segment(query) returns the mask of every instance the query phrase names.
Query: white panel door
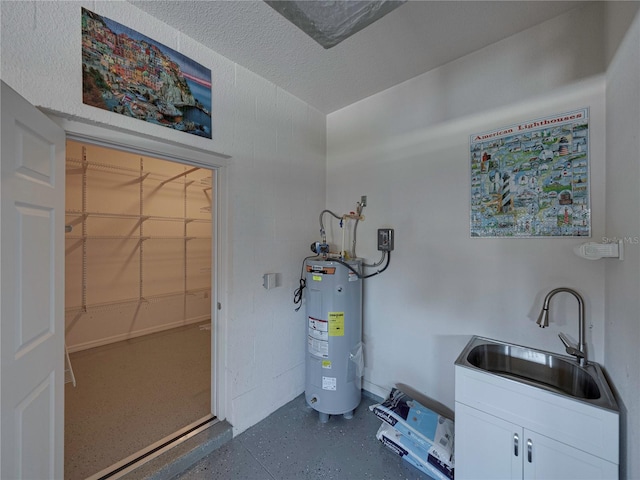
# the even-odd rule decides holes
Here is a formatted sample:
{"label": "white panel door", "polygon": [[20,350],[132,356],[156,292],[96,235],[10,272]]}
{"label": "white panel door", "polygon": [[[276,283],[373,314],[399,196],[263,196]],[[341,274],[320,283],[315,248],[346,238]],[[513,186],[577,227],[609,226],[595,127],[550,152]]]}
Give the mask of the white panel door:
{"label": "white panel door", "polygon": [[463,480],[505,480],[522,479],[523,473],[523,429],[519,426],[470,407],[456,401],[455,406],[455,478]]}
{"label": "white panel door", "polygon": [[1,392],[0,478],[5,479],[63,479],[64,417],[64,166],[65,132],[2,81],[1,92],[1,214],[0,240],[1,290],[0,326]]}
{"label": "white panel door", "polygon": [[539,434],[525,430],[524,478],[528,480],[614,480],[618,479],[618,465],[605,460]]}

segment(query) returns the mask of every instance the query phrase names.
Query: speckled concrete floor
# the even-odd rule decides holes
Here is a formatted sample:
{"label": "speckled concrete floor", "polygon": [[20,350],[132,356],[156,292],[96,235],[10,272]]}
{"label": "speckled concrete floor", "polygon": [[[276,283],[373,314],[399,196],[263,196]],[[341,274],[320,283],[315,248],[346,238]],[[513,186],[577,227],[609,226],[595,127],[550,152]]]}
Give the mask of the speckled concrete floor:
{"label": "speckled concrete floor", "polygon": [[424,480],[430,478],[387,449],[374,437],[381,422],[367,407],[376,402],[366,396],[356,411],[353,419],[347,420],[340,416],[332,416],[328,423],[322,424],[316,412],[306,405],[303,394],[301,395],[202,460],[175,478],[182,480],[304,480],[318,479],[350,480],[381,479],[394,480],[399,479]]}
{"label": "speckled concrete floor", "polygon": [[108,467],[210,413],[210,398],[211,332],[200,328],[203,322],[74,353],[70,356],[77,382],[75,389],[69,382],[65,389],[65,480],[83,479]]}

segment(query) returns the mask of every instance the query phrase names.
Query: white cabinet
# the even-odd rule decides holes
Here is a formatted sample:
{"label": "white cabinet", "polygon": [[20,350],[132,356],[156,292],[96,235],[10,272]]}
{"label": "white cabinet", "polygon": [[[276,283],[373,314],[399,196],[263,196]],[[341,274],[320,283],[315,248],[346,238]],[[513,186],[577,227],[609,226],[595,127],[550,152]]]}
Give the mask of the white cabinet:
{"label": "white cabinet", "polygon": [[550,480],[567,480],[574,479],[578,480],[613,479],[618,479],[618,464],[607,461],[594,455],[588,454],[578,449],[528,430],[523,430],[525,439],[523,461],[525,479]]}
{"label": "white cabinet", "polygon": [[618,474],[618,465],[572,447],[460,403],[456,401],[456,479],[494,480],[503,479],[530,479],[559,480],[616,479]]}
{"label": "white cabinet", "polygon": [[618,478],[618,413],[577,401],[531,386],[468,368],[456,366],[455,442],[456,480],[507,479],[581,480]]}
{"label": "white cabinet", "polygon": [[522,478],[522,432],[520,427],[467,406],[456,401],[455,408],[455,475],[456,479],[496,480],[501,479],[515,479]]}

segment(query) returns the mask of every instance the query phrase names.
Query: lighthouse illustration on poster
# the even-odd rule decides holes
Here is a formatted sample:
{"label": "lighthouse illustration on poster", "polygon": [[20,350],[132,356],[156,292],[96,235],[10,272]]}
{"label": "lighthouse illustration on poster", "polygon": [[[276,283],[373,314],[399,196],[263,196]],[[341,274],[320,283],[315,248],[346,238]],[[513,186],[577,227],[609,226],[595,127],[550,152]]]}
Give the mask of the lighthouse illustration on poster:
{"label": "lighthouse illustration on poster", "polygon": [[471,135],[470,140],[471,191],[470,230],[472,237],[540,237],[591,236],[589,161],[589,111],[587,107],[579,110],[546,117],[485,132]]}

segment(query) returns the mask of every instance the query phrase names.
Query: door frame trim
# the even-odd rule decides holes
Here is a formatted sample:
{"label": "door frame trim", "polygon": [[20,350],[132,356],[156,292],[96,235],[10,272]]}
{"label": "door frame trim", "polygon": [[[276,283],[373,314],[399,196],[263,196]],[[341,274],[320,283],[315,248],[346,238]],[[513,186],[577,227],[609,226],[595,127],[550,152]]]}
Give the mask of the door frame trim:
{"label": "door frame trim", "polygon": [[211,397],[211,414],[224,421],[230,413],[225,362],[227,355],[227,318],[225,306],[229,305],[228,298],[229,245],[228,240],[228,166],[230,155],[196,148],[126,130],[90,123],[81,119],[63,117],[56,113],[42,109],[45,114],[65,131],[67,139],[106,147],[208,169],[215,170],[215,206],[212,210],[212,222],[214,230],[212,237],[212,287],[211,304],[212,340]]}

